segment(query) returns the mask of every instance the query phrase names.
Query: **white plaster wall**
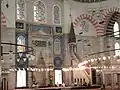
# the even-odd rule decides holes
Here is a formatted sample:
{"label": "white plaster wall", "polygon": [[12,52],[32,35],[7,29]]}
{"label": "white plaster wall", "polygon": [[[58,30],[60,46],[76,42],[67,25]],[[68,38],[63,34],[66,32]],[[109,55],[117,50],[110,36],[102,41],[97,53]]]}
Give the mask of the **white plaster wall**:
{"label": "white plaster wall", "polygon": [[[69,0],[64,0],[64,33],[69,33],[71,20],[70,15],[71,13],[72,17],[73,22],[79,15],[88,13],[87,10],[87,5],[89,4],[85,4],[76,2]],[[87,22],[91,25],[89,25],[90,27],[89,28],[89,32],[82,34],[85,36],[95,36],[96,34],[95,30],[91,23],[89,22]],[[81,32],[81,28],[79,25],[75,27],[75,34],[77,35]]]}
{"label": "white plaster wall", "polygon": [[[11,43],[15,43],[15,28],[14,30],[15,26],[15,0],[8,0],[9,7],[8,8],[6,7],[7,1],[5,0],[3,0],[1,6],[1,10],[4,14],[6,19],[6,25],[7,27],[2,26],[1,29],[1,38],[2,42],[8,42],[8,44],[11,40]],[[11,65],[15,65],[15,55],[12,56],[12,60],[9,59],[9,55],[5,55],[3,56],[4,62],[3,64],[2,62],[2,68],[7,68],[9,69]],[[8,81],[8,88],[9,90],[13,90],[15,87],[15,74],[14,72],[10,72],[7,77]],[[9,52],[10,48],[11,47],[7,45],[3,45],[3,52]],[[15,51],[15,46],[12,46],[12,50]]]}
{"label": "white plaster wall", "polygon": [[[63,1],[61,0],[40,0],[46,5],[47,13],[47,23],[45,24],[52,25],[53,25],[53,17],[52,12],[53,14],[52,9],[53,9],[53,5],[59,5],[61,9],[61,22],[62,24],[60,25],[63,25],[63,16],[64,18],[63,13]],[[33,14],[34,16],[33,9],[33,3],[38,0],[29,0],[26,2],[27,6],[26,11],[27,9],[26,13],[27,11],[27,22],[32,23],[36,23],[34,21]],[[39,24],[38,22],[37,24]]]}
{"label": "white plaster wall", "polygon": [[79,24],[76,25],[78,26],[75,26],[75,34],[78,35],[80,35],[78,34],[82,32],[84,33],[80,36],[96,36],[96,30],[92,24],[91,25],[91,21],[90,23],[87,19],[86,21],[88,22],[88,31],[87,32],[82,30],[82,26],[81,28]]}
{"label": "white plaster wall", "polygon": [[7,23],[7,27],[15,27],[15,0],[8,0],[9,7],[7,9],[6,7],[7,1],[5,0],[3,0],[1,6],[1,10],[4,14],[6,18]]}
{"label": "white plaster wall", "polygon": [[[82,41],[77,42],[77,53],[82,60],[83,62],[85,60],[85,56],[89,54],[95,53],[100,51],[100,43],[97,37],[87,36],[79,36],[81,37],[77,37],[77,41],[80,40]],[[89,41],[86,43],[84,43],[85,40]],[[89,43],[91,46],[88,46]],[[98,49],[98,47],[99,47],[99,48]]]}
{"label": "white plaster wall", "polygon": [[69,33],[71,20],[70,19],[70,15],[69,17],[70,13],[70,9],[69,0],[64,0],[64,33]]}
{"label": "white plaster wall", "polygon": [[[62,15],[61,13],[62,19],[61,17],[62,21],[62,25],[65,27],[63,27],[64,31],[64,33],[69,33],[70,27],[70,19],[69,15],[70,13],[70,9],[71,7],[71,11],[73,19],[73,20],[78,16],[82,14],[88,14],[88,9],[91,8],[98,7],[96,8],[102,7],[109,8],[115,6],[120,7],[120,1],[118,0],[110,0],[112,1],[108,0],[111,2],[103,2],[99,4],[93,3],[95,4],[88,4],[78,3],[68,0],[41,0],[46,4],[47,8],[47,24],[52,25],[53,25],[52,20],[52,6],[56,4],[58,4],[61,8]],[[7,19],[7,26],[10,27],[15,27],[15,0],[8,0],[9,4],[9,8],[6,8],[5,5],[6,1],[4,0],[1,7]],[[29,0],[25,3],[27,4],[26,7],[27,7],[26,10],[27,15],[26,20],[26,22],[33,23],[34,23],[33,18],[33,2],[36,0]],[[3,31],[2,37],[5,37],[1,40],[9,42],[11,39],[14,44],[15,42],[15,30],[13,29],[2,29]],[[64,63],[65,65],[70,64],[70,57],[68,55],[69,53],[67,49],[68,49],[67,39],[65,39],[65,46],[66,50],[65,53],[66,51],[65,63]],[[92,31],[83,35],[85,36],[94,36],[95,34],[95,30],[91,24],[90,25],[90,31]],[[15,77],[11,78],[12,75],[8,76],[10,77],[10,82],[11,82],[9,86],[10,86],[14,87],[14,81]],[[65,83],[71,84],[69,83],[70,81],[70,73],[66,73],[66,79],[64,80],[69,81]],[[77,35],[79,33],[79,29],[78,28],[75,32],[76,32]],[[9,50],[9,47],[5,49],[5,51]],[[94,52],[99,50],[98,49],[98,48],[96,48]],[[96,45],[96,41],[92,44]],[[8,57],[5,57],[6,60],[8,60]],[[5,62],[8,63],[7,65],[9,65],[9,63],[10,63],[12,62]],[[13,64],[14,64],[14,58],[12,63]],[[101,45],[105,43],[104,42],[102,43],[101,44]],[[101,48],[103,49],[102,45]],[[13,84],[12,82],[13,80]],[[38,77],[39,79],[39,76]]]}
{"label": "white plaster wall", "polygon": [[[2,42],[6,42],[8,43],[12,42],[10,43],[15,43],[15,29],[11,28],[4,28],[6,27],[2,28],[1,36],[2,40],[1,38]],[[10,58],[9,55],[3,55],[3,58],[5,62],[2,64],[6,66],[4,67],[9,67],[11,65],[15,65],[15,56],[13,53],[12,60],[8,59]],[[3,48],[3,52],[9,52],[10,49],[10,45],[3,45],[2,43]],[[12,51],[15,52],[15,46],[11,46],[12,47]]]}
{"label": "white plaster wall", "polygon": [[[99,10],[99,8],[106,9],[108,9],[114,7],[119,7],[120,2],[118,1],[120,0],[113,0],[115,1],[111,0],[98,3],[81,3],[70,0],[64,0],[64,26],[65,24],[64,29],[65,31],[64,32],[68,33],[69,32],[70,22],[70,17],[69,16],[70,12],[71,12],[73,20],[73,22],[76,18],[77,17],[82,14],[89,14],[90,16],[90,13],[88,11],[92,9],[96,9]],[[90,24],[89,31],[92,31],[90,32],[85,33],[82,35],[89,36],[96,36],[96,32],[95,29],[92,24]],[[76,27],[78,28],[75,28],[77,35],[78,33],[78,32],[80,29],[80,27]],[[94,17],[95,19],[97,18],[95,17]]]}
{"label": "white plaster wall", "polygon": [[65,76],[63,78],[63,82],[68,86],[72,85],[71,84],[71,71],[66,71],[68,72],[63,72],[63,76]]}
{"label": "white plaster wall", "polygon": [[[74,16],[79,15],[77,13],[81,13],[81,14],[86,13],[88,14],[88,10],[92,8],[105,8],[105,9],[113,7],[119,7],[120,1],[118,0],[113,0],[115,1],[111,0],[108,0],[110,1],[105,1],[98,3],[81,3],[75,2],[73,1],[71,5],[71,6],[73,9],[73,15],[76,15]],[[77,12],[76,14],[76,10]],[[74,4],[73,5],[73,3],[74,3]],[[75,10],[74,11],[74,9],[75,9]]]}
{"label": "white plaster wall", "polygon": [[[40,62],[42,63],[39,65],[37,66],[42,67],[49,66],[50,63],[53,64],[53,54],[51,53],[53,53],[52,49],[53,51],[53,46],[49,47],[43,47],[45,48],[39,47],[34,47],[31,42],[33,40],[42,40],[54,42],[52,41],[52,37],[44,37],[46,36],[41,37],[37,37],[37,36],[34,38],[30,36],[29,37],[29,45],[32,46],[33,46],[34,50],[35,50],[34,53],[36,57],[37,58],[33,61],[30,61],[30,64],[37,64],[38,61],[40,56],[40,52],[42,52],[44,59],[45,60]],[[61,0],[40,0],[46,5],[47,9],[47,23],[45,24],[50,25],[54,25],[53,22],[53,18],[52,13],[53,15],[52,8],[53,10],[53,5],[57,5],[56,4],[60,6],[61,8],[61,25],[63,25],[63,16],[64,18],[63,9],[63,1]],[[35,0],[30,0],[26,2],[27,5],[25,6],[27,7],[26,10],[27,15],[26,18],[26,22],[34,24],[38,24],[39,26],[39,23],[35,23],[34,21],[33,14],[34,16],[33,11],[33,2],[34,4]],[[48,76],[46,72],[46,74],[42,72],[43,73],[39,72],[35,72],[34,74],[35,74],[36,79],[39,84],[43,85],[43,83],[48,84]],[[42,82],[43,80],[43,77],[45,82]],[[51,55],[49,58],[49,54],[51,54]],[[42,62],[44,62],[44,65],[41,65],[43,64]],[[47,57],[46,55],[47,53]],[[42,78],[40,78],[41,76]]]}
{"label": "white plaster wall", "polygon": [[[70,10],[71,8],[71,12],[73,20],[78,16],[82,14],[89,14],[88,10],[92,8],[93,8],[100,9],[98,8],[108,9],[114,7],[119,7],[120,1],[118,0],[113,0],[115,1],[111,0],[99,3],[90,3],[92,4],[85,3],[81,3],[75,2],[71,0],[64,0],[64,33],[69,33],[70,27],[70,21],[71,23],[69,15],[70,14]],[[107,43],[103,40],[100,40],[99,42],[99,37],[97,38],[98,37],[94,37],[92,38],[96,38],[96,39],[92,41],[93,48],[92,46],[92,52],[89,53],[91,53],[95,52],[102,51],[106,48],[105,47],[104,43]],[[90,36],[96,36],[96,32],[94,28],[90,22],[89,23],[90,25],[89,32],[85,33],[82,33],[84,34],[80,36],[87,36],[85,37]],[[75,31],[76,35],[78,35],[80,31],[80,27],[75,27]],[[82,50],[81,50],[82,48],[80,50],[80,52],[78,49],[79,54],[82,54]],[[81,47],[81,44],[82,45],[79,41],[78,46],[79,47]],[[64,59],[68,61],[69,58]],[[99,47],[101,48],[96,48]],[[94,47],[95,46],[97,47]]]}
{"label": "white plaster wall", "polygon": [[[34,54],[36,58],[34,58],[36,59],[29,62],[30,65],[36,65],[40,68],[42,68],[49,67],[51,63],[53,66],[53,52],[52,49],[53,51],[53,46],[51,45],[52,46],[48,46],[48,41],[50,41],[52,45],[53,40],[52,37],[45,36],[41,35],[43,36],[38,36],[34,37],[31,35],[29,35],[29,46],[32,46],[34,49]],[[48,85],[49,83],[49,79],[48,72],[44,71],[45,72],[42,71],[40,72],[34,72],[34,75],[36,79],[36,81],[40,86],[44,85]],[[32,40],[45,41],[46,41],[47,47],[37,47],[33,45]],[[44,59],[41,59],[42,56]]]}
{"label": "white plaster wall", "polygon": [[[40,57],[40,52],[42,52],[42,56],[43,56],[45,61],[44,61],[46,66],[49,66],[50,63],[53,64],[53,46],[51,45],[52,46],[48,46],[48,42],[50,41],[52,45],[52,40],[53,42],[52,37],[45,37],[47,36],[41,37],[31,37],[31,35],[29,35],[29,45],[33,47],[34,49],[34,53],[36,57],[35,60],[30,62],[32,64],[37,64],[38,61],[41,56]],[[45,47],[38,47],[34,46],[32,42],[33,40],[44,41],[46,41],[47,46]]]}
{"label": "white plaster wall", "polygon": [[[2,27],[1,35],[1,39],[3,43],[4,42],[10,43],[11,40],[11,43],[15,43],[15,29],[14,28],[10,28]],[[2,68],[8,68],[9,69],[11,65],[15,65],[15,56],[13,53],[12,60],[8,59],[10,58],[9,55],[3,55],[4,62],[2,64]],[[15,72],[10,72],[7,77],[8,79],[8,88],[9,90],[13,90],[15,87]],[[2,43],[3,48],[3,52],[9,52],[10,48],[10,46],[8,45],[3,45]],[[15,52],[15,46],[12,46],[12,51]]]}
{"label": "white plaster wall", "polygon": [[16,73],[14,72],[10,72],[8,75],[8,89],[10,90],[14,90],[16,83],[15,79],[16,75]]}

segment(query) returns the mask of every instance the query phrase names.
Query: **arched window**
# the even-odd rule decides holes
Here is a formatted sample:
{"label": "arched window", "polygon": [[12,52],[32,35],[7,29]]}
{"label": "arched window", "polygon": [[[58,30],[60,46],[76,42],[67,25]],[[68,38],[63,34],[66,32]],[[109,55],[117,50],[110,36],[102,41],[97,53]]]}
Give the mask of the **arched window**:
{"label": "arched window", "polygon": [[26,87],[26,71],[24,70],[18,70],[17,73],[17,87]]}
{"label": "arched window", "polygon": [[[115,56],[120,56],[120,50],[115,50]],[[120,44],[116,42],[115,45],[115,49],[120,49]]]}
{"label": "arched window", "polygon": [[53,23],[56,24],[60,24],[61,22],[61,14],[60,16],[61,12],[59,11],[61,11],[59,6],[55,5],[54,7],[53,5]]}
{"label": "arched window", "polygon": [[17,0],[17,9],[16,7],[17,11],[16,9],[16,15],[17,19],[24,20],[25,18],[25,4],[24,0]]}
{"label": "arched window", "polygon": [[[24,45],[25,45],[25,37],[22,35],[20,35],[17,39],[17,44]],[[17,46],[17,52],[24,52],[25,51],[25,47],[23,46]]]}
{"label": "arched window", "polygon": [[[17,73],[17,87],[26,87],[26,71],[24,70],[18,70]],[[21,35],[17,37],[17,44],[24,45],[25,45],[25,37],[22,35]],[[17,52],[24,52],[25,51],[25,47],[23,46],[17,46]]]}
{"label": "arched window", "polygon": [[40,1],[38,1],[34,3],[34,21],[37,21],[43,24],[46,23],[46,7],[44,3]]}
{"label": "arched window", "polygon": [[119,33],[120,35],[119,28],[119,24],[116,22],[115,21],[114,28],[114,36],[116,37],[120,37],[120,36]]}

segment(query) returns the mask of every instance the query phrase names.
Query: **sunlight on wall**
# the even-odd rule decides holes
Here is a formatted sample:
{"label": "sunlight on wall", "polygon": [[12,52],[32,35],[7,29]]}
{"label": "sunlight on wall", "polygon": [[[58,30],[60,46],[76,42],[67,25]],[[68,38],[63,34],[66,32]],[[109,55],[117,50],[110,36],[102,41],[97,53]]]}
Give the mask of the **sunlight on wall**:
{"label": "sunlight on wall", "polygon": [[[115,49],[120,49],[120,47],[119,43],[116,42],[115,45]],[[115,50],[115,54],[116,56],[120,56],[120,50]]]}
{"label": "sunlight on wall", "polygon": [[62,84],[62,70],[55,70],[55,84],[60,83],[58,84]]}
{"label": "sunlight on wall", "polygon": [[26,71],[24,70],[21,70],[17,71],[17,87],[26,87]]}
{"label": "sunlight on wall", "polygon": [[120,37],[119,32],[119,26],[117,22],[115,22],[114,27],[114,36],[116,37]]}

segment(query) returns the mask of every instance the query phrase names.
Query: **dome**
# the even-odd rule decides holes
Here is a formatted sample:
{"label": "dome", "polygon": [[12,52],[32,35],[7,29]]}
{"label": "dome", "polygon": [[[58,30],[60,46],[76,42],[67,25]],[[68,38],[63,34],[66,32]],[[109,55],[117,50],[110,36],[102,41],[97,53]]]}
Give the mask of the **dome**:
{"label": "dome", "polygon": [[84,3],[94,3],[99,2],[106,1],[108,0],[74,0],[72,1],[76,1]]}

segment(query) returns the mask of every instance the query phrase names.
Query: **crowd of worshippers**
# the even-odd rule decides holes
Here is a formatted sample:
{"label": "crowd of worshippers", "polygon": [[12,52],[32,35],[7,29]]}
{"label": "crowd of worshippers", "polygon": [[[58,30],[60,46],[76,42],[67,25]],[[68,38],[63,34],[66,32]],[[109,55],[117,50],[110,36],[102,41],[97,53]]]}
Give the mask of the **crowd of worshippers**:
{"label": "crowd of worshippers", "polygon": [[[91,86],[90,83],[91,82],[87,83],[86,82],[85,78],[81,79],[83,78],[79,79],[75,79],[73,84],[71,85],[74,86]],[[61,87],[67,86],[65,83],[59,84],[57,81],[57,84],[55,85],[56,87],[63,86]]]}
{"label": "crowd of worshippers", "polygon": [[81,79],[83,78],[79,79],[80,78],[74,80],[74,86],[90,86],[90,80],[88,84],[85,79],[86,78]]}
{"label": "crowd of worshippers", "polygon": [[[74,79],[74,81],[72,85],[73,86],[91,86],[90,82],[88,83],[87,84],[85,78],[81,79],[83,78],[80,79],[76,78],[78,79]],[[55,87],[63,87],[67,86],[64,82],[61,84],[58,83],[58,81],[55,85]],[[32,87],[39,87],[39,86],[34,80]],[[50,86],[52,85],[47,85]]]}

